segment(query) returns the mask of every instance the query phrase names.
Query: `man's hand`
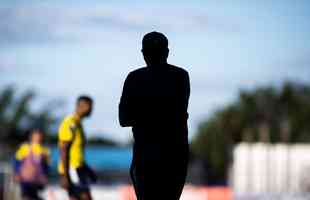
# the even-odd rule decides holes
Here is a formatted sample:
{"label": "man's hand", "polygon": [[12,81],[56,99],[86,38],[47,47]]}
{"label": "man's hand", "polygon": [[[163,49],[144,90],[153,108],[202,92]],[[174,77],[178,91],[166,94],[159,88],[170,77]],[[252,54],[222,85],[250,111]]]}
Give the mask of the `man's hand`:
{"label": "man's hand", "polygon": [[84,164],[84,166],[87,172],[88,176],[93,183],[96,183],[98,179],[98,178],[94,170],[86,164]]}
{"label": "man's hand", "polygon": [[69,176],[63,175],[61,175],[60,180],[60,184],[63,189],[68,190],[72,184],[71,180],[70,180]]}

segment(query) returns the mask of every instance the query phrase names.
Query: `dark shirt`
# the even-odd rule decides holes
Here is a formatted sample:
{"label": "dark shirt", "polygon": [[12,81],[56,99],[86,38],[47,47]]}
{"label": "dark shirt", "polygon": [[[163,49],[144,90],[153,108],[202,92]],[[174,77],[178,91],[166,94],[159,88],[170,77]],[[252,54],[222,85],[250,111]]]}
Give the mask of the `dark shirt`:
{"label": "dark shirt", "polygon": [[187,121],[188,115],[187,111],[190,92],[190,86],[188,73],[184,69],[168,64],[164,64],[160,65],[141,68],[131,72],[127,77],[124,86],[119,108],[119,118],[121,126],[132,126],[136,147],[141,147],[144,151],[147,149],[152,149],[156,151],[172,145],[177,146],[187,145]]}
{"label": "dark shirt", "polygon": [[187,110],[190,91],[190,86],[188,73],[183,69],[167,64],[141,68],[130,73],[127,77],[124,86],[119,108],[119,118],[121,126],[131,126],[133,130],[134,141],[133,152],[133,158],[130,173],[137,197],[137,199],[163,199],[163,194],[165,194],[165,199],[179,199],[186,179],[188,160],[188,138],[187,121],[188,115]]}

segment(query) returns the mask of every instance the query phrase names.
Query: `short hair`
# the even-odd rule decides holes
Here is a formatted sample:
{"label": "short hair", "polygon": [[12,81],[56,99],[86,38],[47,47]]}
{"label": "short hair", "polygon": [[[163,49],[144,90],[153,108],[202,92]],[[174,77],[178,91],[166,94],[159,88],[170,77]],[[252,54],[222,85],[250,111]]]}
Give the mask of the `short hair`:
{"label": "short hair", "polygon": [[167,37],[163,34],[159,32],[154,31],[154,32],[147,33],[143,38],[142,43],[142,49],[145,50],[151,50],[155,49],[158,50],[162,50],[168,48],[168,41]]}
{"label": "short hair", "polygon": [[82,96],[79,96],[77,100],[77,104],[81,102],[82,101],[84,101],[90,104],[94,103],[93,102],[93,100],[90,96],[84,95],[80,95]]}

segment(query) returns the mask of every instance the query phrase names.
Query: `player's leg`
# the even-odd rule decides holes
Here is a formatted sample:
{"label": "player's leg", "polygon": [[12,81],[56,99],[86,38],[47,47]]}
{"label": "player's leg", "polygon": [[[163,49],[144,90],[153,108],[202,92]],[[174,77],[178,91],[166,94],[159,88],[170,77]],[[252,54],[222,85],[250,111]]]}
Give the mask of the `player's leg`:
{"label": "player's leg", "polygon": [[81,200],[92,200],[92,197],[90,191],[84,191],[86,192],[81,192],[80,197]]}
{"label": "player's leg", "polygon": [[22,184],[21,191],[22,195],[22,199],[25,200],[41,200],[41,199],[38,194],[39,190],[35,184],[28,183],[26,184]]}
{"label": "player's leg", "polygon": [[80,200],[78,190],[75,186],[73,186],[73,185],[69,187],[67,191],[68,192],[69,200]]}

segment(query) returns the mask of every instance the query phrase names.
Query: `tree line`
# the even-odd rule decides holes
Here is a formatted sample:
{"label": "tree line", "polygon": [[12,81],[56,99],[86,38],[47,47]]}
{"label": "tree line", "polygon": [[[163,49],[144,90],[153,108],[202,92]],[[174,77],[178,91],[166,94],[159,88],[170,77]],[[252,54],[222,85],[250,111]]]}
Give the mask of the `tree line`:
{"label": "tree line", "polygon": [[[232,152],[234,145],[243,142],[285,143],[289,144],[296,143],[310,143],[310,86],[288,82],[280,87],[262,87],[251,90],[241,90],[238,97],[235,101],[213,113],[206,119],[200,123],[198,130],[191,143],[191,150],[194,157],[202,162],[207,174],[206,179],[206,183],[227,183],[228,169],[232,161]],[[9,148],[3,148],[2,155],[6,154],[6,150],[12,148],[27,138],[27,131],[32,127],[40,127],[46,134],[48,143],[56,144],[57,140],[57,127],[62,117],[56,115],[54,111],[63,107],[62,103],[57,100],[53,100],[45,104],[35,111],[31,108],[36,95],[34,91],[30,90],[20,93],[17,92],[15,88],[10,86],[0,90],[0,146]],[[89,143],[101,145],[117,146],[117,142],[102,138],[93,137]]]}
{"label": "tree line", "polygon": [[243,142],[286,143],[288,144],[297,143],[310,143],[310,87],[306,85],[287,82],[281,87],[261,87],[250,91],[246,90],[241,91],[237,100],[214,113],[207,119],[200,124],[196,135],[193,140],[191,145],[193,153],[196,157],[204,161],[204,165],[208,173],[207,182],[214,183],[218,182],[223,183],[227,182],[228,170],[232,160],[232,153],[234,145]]}
{"label": "tree line", "polygon": [[[33,128],[39,128],[43,130],[45,134],[45,142],[51,144],[57,144],[57,132],[58,126],[63,116],[56,112],[62,109],[64,105],[63,101],[57,99],[53,99],[38,106],[38,108],[34,109],[34,105],[37,94],[32,90],[28,90],[21,92],[11,85],[0,89],[0,145],[3,150],[0,154],[0,160],[3,159],[16,148],[16,146],[27,139],[29,130]],[[115,146],[119,145],[114,141],[100,137],[91,137],[88,142],[95,145]]]}

